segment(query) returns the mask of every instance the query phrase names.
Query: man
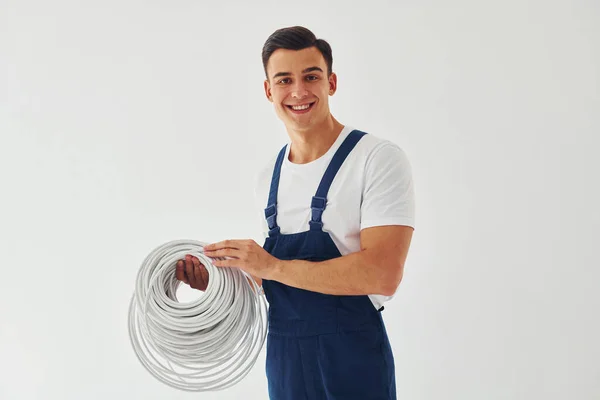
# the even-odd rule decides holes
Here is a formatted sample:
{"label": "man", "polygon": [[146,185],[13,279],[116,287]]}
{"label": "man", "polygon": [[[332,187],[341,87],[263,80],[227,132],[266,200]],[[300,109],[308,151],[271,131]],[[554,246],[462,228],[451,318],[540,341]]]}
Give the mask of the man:
{"label": "man", "polygon": [[[328,100],[337,90],[337,76],[332,71],[332,58],[330,45],[305,28],[296,26],[277,30],[266,40],[262,55],[266,77],[264,88],[266,96],[285,125],[290,141],[258,176],[256,196],[265,215],[263,227],[266,238],[262,247],[252,240],[227,240],[204,247],[209,257],[228,257],[213,264],[218,267],[238,267],[251,275],[263,288],[269,304],[269,331],[267,339],[266,370],[270,399],[396,399],[394,358],[381,314],[383,303],[394,294],[401,280],[414,226],[414,190],[409,163],[403,151],[393,143],[341,124],[330,112]],[[203,291],[208,283],[208,274],[197,258],[188,256],[177,264],[177,278]]]}

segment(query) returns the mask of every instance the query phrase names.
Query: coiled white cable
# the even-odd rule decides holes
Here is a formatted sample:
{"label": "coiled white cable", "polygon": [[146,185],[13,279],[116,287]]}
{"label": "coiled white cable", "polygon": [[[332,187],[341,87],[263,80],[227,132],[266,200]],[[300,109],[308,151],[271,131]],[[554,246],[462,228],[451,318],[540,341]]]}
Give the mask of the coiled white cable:
{"label": "coiled white cable", "polygon": [[[244,378],[252,368],[265,342],[267,330],[267,303],[261,289],[249,275],[237,268],[219,268],[214,266],[211,259],[202,252],[206,243],[193,240],[175,240],[155,248],[146,258],[138,271],[135,290],[129,306],[129,336],[136,355],[144,367],[159,380],[170,386],[181,390],[197,392],[222,390],[235,384]],[[209,272],[209,281],[205,292],[195,301],[180,303],[176,297],[177,288],[181,283],[175,275],[177,261],[185,258],[186,253],[196,256]]]}

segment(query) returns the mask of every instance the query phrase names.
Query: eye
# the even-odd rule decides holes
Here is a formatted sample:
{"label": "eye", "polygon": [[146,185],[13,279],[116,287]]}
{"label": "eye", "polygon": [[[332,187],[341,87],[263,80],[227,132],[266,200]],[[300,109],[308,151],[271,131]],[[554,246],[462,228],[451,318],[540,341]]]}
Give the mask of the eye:
{"label": "eye", "polygon": [[307,78],[309,80],[317,80],[318,78],[318,76],[314,75],[308,75]]}
{"label": "eye", "polygon": [[281,79],[278,83],[283,84],[289,83],[288,80],[289,82],[290,78],[285,78]]}

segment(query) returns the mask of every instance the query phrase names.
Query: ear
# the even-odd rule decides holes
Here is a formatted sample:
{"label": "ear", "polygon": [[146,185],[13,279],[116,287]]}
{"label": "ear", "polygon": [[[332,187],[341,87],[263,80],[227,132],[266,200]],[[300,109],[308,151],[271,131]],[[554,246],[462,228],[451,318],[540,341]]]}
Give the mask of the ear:
{"label": "ear", "polygon": [[337,76],[336,74],[332,72],[328,80],[329,82],[329,94],[330,96],[334,95],[337,89]]}
{"label": "ear", "polygon": [[267,98],[270,102],[273,102],[270,85],[270,84],[267,78],[264,82],[264,86],[265,94]]}

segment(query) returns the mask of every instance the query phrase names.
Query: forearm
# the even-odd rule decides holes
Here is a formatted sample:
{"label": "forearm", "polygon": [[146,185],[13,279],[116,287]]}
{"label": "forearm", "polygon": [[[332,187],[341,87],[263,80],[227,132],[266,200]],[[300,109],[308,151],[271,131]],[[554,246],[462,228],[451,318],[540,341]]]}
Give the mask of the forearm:
{"label": "forearm", "polygon": [[[315,262],[300,260],[280,261],[274,269],[271,279],[285,284],[289,286],[332,295],[357,295],[380,294],[387,295],[395,291],[401,275],[401,271],[390,269],[388,265],[385,269],[381,263],[386,262],[367,249],[341,257],[321,262]],[[385,271],[394,271],[393,275]]]}

